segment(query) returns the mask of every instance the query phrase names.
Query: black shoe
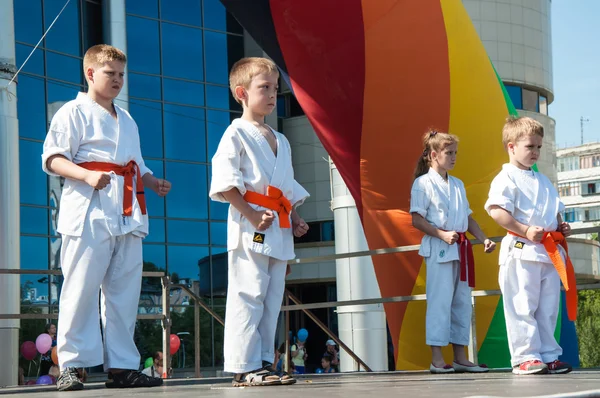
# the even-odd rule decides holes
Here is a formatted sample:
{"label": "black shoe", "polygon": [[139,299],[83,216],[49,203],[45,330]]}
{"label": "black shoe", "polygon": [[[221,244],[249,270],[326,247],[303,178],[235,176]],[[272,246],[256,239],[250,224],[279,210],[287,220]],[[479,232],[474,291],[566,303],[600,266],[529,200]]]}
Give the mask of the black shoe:
{"label": "black shoe", "polygon": [[150,387],[162,386],[163,382],[162,378],[148,376],[137,370],[126,370],[118,373],[109,372],[108,375],[109,380],[105,384],[107,388],[127,388]]}
{"label": "black shoe", "polygon": [[62,371],[57,381],[57,389],[60,391],[70,391],[81,390],[85,387],[79,378],[79,374],[76,368],[70,367]]}

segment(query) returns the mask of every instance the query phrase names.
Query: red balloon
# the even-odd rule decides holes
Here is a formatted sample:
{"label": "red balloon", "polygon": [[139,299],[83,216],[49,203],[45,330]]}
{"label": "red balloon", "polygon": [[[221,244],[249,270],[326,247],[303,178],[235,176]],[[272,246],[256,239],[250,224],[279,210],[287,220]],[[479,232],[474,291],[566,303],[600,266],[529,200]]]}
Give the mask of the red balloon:
{"label": "red balloon", "polygon": [[180,346],[180,339],[177,335],[173,334],[171,334],[170,337],[170,355],[174,355],[178,350]]}
{"label": "red balloon", "polygon": [[21,346],[20,351],[24,358],[28,360],[33,360],[37,355],[37,348],[35,343],[31,341],[25,341]]}

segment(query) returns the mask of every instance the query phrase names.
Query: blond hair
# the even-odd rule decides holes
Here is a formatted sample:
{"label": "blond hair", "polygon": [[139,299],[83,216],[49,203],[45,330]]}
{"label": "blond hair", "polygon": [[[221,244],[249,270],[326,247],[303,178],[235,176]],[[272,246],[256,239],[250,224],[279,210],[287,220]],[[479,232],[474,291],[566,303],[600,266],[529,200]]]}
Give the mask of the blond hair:
{"label": "blond hair", "polygon": [[516,117],[512,116],[507,118],[502,133],[502,139],[505,150],[509,142],[515,143],[522,138],[537,135],[543,138],[544,136],[544,129],[541,123],[529,117]]}
{"label": "blond hair", "polygon": [[90,47],[85,54],[83,61],[84,74],[86,74],[87,69],[90,67],[106,64],[104,63],[114,61],[119,61],[125,63],[128,61],[124,52],[113,46],[104,44],[101,44]]}
{"label": "blond hair", "polygon": [[253,78],[261,73],[268,74],[279,74],[278,70],[274,62],[268,59],[259,57],[246,57],[236,62],[231,69],[229,77],[230,89],[236,101],[241,104],[241,100],[237,96],[235,92],[236,87],[240,86],[248,89]]}
{"label": "blond hair", "polygon": [[434,129],[431,129],[423,135],[423,151],[417,163],[414,174],[415,179],[427,173],[431,165],[432,160],[431,157],[431,152],[434,151],[439,152],[451,145],[459,142],[458,137],[452,134],[441,132]]}

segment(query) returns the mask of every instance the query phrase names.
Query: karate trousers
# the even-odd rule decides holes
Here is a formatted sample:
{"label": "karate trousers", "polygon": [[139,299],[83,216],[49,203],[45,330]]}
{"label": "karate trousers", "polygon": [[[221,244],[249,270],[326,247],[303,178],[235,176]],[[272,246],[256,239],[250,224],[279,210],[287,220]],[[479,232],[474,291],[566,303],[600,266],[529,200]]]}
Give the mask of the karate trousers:
{"label": "karate trousers", "polygon": [[560,278],[553,264],[516,259],[509,256],[504,265],[500,266],[499,277],[499,283],[502,295],[509,348],[511,356],[511,363],[513,367],[530,360],[539,360],[546,363],[556,360],[562,353],[562,349],[555,339],[554,334],[557,323],[560,301]]}
{"label": "karate trousers", "polygon": [[427,308],[426,315],[426,344],[430,346],[446,346],[451,343],[464,346],[469,344],[471,319],[472,313],[471,290],[466,281],[460,281],[460,261],[454,261],[441,263],[426,259],[427,268],[426,283]]}
{"label": "karate trousers", "polygon": [[234,373],[244,373],[258,369],[262,367],[262,361],[274,362],[274,354],[275,335],[285,287],[285,281],[287,262],[253,252],[245,247],[241,247],[228,253],[228,285],[226,305],[224,339],[224,371]]}
{"label": "karate trousers", "polygon": [[57,338],[57,352],[61,371],[69,367],[90,367],[104,364],[105,371],[112,368],[137,370],[140,365],[140,356],[133,339],[140,294],[143,264],[142,239],[130,233],[116,237],[110,234],[100,204],[97,193],[92,198],[81,237],[62,235],[61,266],[64,278],[60,296]]}

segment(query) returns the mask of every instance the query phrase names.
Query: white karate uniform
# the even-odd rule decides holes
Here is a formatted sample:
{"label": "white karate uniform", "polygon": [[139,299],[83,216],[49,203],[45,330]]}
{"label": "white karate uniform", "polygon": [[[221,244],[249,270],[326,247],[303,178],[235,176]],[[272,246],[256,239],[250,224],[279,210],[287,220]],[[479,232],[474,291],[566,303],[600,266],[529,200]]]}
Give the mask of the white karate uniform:
{"label": "white karate uniform", "polygon": [[[509,346],[512,367],[530,360],[539,360],[547,363],[556,360],[562,353],[562,349],[553,337],[558,317],[560,293],[560,279],[543,245],[529,240],[511,235],[506,235],[502,240],[499,259],[499,283],[502,294]],[[485,208],[489,214],[491,206],[496,205],[509,212],[518,222],[530,226],[538,226],[549,232],[556,231],[558,226],[557,215],[565,209],[554,186],[548,178],[542,174],[531,170],[522,170],[510,164],[506,164],[492,182]]]}
{"label": "white karate uniform", "polygon": [[[225,372],[244,373],[262,367],[262,361],[273,362],[275,333],[284,291],[287,261],[295,257],[292,228],[280,228],[278,213],[274,212],[275,218],[271,226],[265,231],[258,232],[246,218],[234,207],[230,205],[228,217],[228,236],[227,241],[229,266],[224,341],[224,368]],[[227,129],[212,160],[212,176],[210,198],[215,201],[226,202],[222,193],[236,187],[243,196],[247,190],[266,195],[269,185],[279,188],[292,205],[299,206],[310,194],[294,180],[289,141],[281,134],[273,130],[277,140],[277,157],[273,152],[267,140],[253,124],[242,119],[235,119]],[[256,242],[254,238],[258,233],[262,234],[262,242]],[[267,210],[257,205],[250,204],[255,210]]]}
{"label": "white karate uniform", "polygon": [[[432,346],[445,346],[451,343],[459,345],[468,345],[469,339],[472,309],[470,288],[467,281],[460,281],[460,260],[458,243],[450,245],[440,239],[425,234],[422,240],[419,254],[425,258],[427,269],[426,286],[427,302],[426,325],[426,344]],[[410,213],[418,213],[436,228],[448,231],[465,232],[468,228],[468,218],[471,212],[462,181],[449,175],[447,182],[431,167],[426,175],[421,176],[414,181],[411,193]]]}
{"label": "white karate uniform", "polygon": [[[102,190],[96,190],[84,182],[66,178],[62,193],[57,231],[62,234],[61,263],[64,279],[60,297],[57,345],[60,370],[70,367],[91,367],[104,363],[104,368],[138,369],[140,360],[133,338],[140,292],[143,262],[142,239],[148,232],[148,217],[143,215],[134,193],[132,216],[123,216],[124,177],[111,172],[111,183]],[[53,118],[44,145],[41,167],[50,175],[56,175],[47,168],[46,162],[51,156],[59,154],[76,164],[93,161],[125,165],[134,159],[143,175],[151,172],[145,165],[141,155],[137,125],[127,111],[115,105],[117,120],[84,93],[79,93],[76,99],[62,106]],[[101,336],[98,303],[100,290],[101,313],[103,332]],[[138,192],[133,178],[134,192]]]}

